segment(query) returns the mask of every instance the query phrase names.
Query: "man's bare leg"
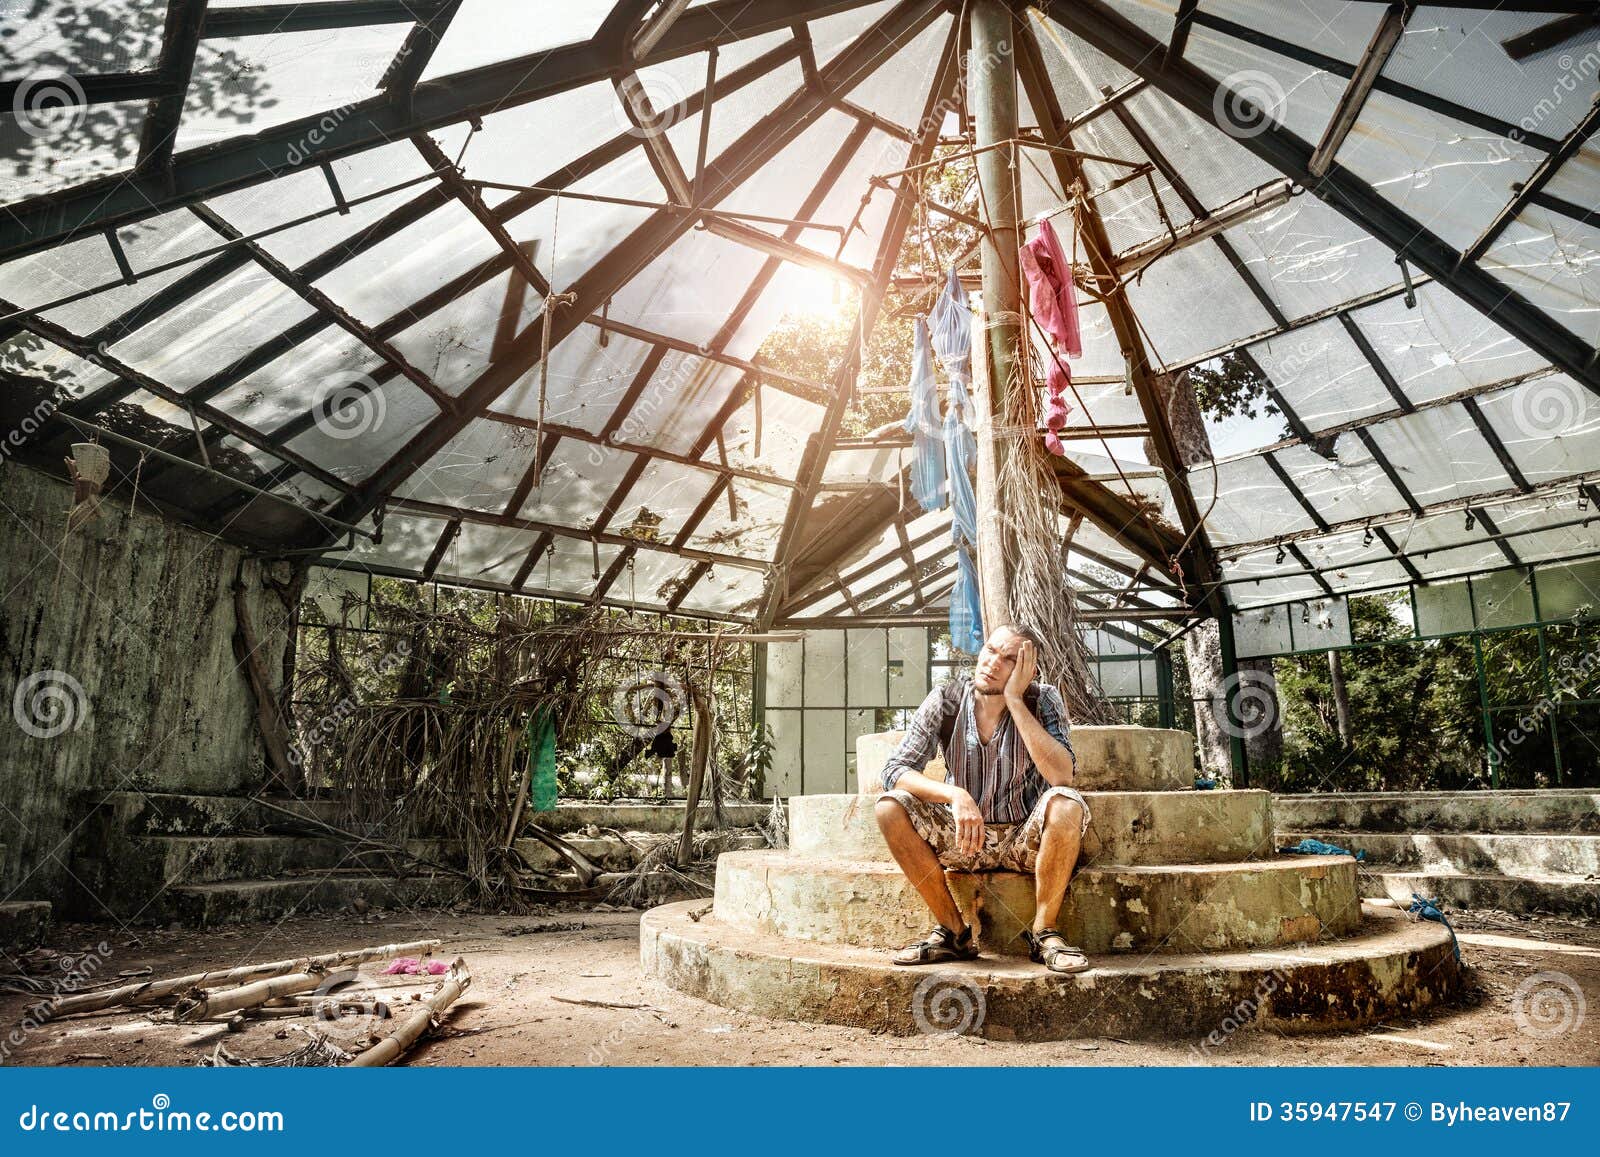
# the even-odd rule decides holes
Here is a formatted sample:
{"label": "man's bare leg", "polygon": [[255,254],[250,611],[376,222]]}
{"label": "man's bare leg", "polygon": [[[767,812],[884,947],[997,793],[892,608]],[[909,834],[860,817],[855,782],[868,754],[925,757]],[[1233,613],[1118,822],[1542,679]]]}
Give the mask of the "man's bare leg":
{"label": "man's bare leg", "polygon": [[925,901],[939,923],[959,935],[966,926],[964,918],[947,885],[943,870],[932,848],[917,832],[904,807],[893,798],[880,798],[875,805],[875,816],[894,859]]}
{"label": "man's bare leg", "polygon": [[1036,910],[1032,928],[1036,934],[1056,927],[1059,914],[1080,850],[1083,808],[1076,800],[1058,795],[1048,801],[1035,870]]}

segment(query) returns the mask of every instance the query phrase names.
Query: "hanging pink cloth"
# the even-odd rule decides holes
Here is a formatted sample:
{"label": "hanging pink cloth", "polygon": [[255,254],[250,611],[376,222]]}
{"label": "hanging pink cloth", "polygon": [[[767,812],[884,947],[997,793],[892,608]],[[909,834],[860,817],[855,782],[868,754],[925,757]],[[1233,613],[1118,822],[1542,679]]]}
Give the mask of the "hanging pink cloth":
{"label": "hanging pink cloth", "polygon": [[1072,378],[1063,359],[1082,357],[1081,336],[1072,267],[1049,220],[1041,220],[1035,237],[1020,247],[1019,256],[1023,274],[1029,286],[1031,312],[1057,356],[1049,359],[1047,371],[1046,445],[1051,452],[1064,457],[1065,451],[1059,437],[1071,408],[1063,396]]}

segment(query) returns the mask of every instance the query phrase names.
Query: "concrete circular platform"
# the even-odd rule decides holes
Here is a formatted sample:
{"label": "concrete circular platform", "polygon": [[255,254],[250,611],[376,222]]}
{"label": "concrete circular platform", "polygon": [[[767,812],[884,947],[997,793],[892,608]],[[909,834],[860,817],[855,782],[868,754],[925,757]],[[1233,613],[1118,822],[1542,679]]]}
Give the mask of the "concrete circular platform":
{"label": "concrete circular platform", "polygon": [[[1186,731],[1126,725],[1071,727],[1070,736],[1076,758],[1075,784],[1080,790],[1141,791],[1172,791],[1192,788],[1195,771],[1194,737]],[[859,736],[856,742],[856,777],[862,793],[874,794],[878,791],[882,769],[905,733],[885,732]],[[946,773],[941,759],[930,764],[929,772],[942,779]]]}
{"label": "concrete circular platform", "polygon": [[[1269,791],[1189,791],[1150,791],[1084,792],[1094,819],[1081,845],[1080,864],[1140,865],[1233,862],[1273,855],[1272,801]],[[800,855],[889,862],[890,855],[875,822],[873,796],[828,794],[794,796],[789,799],[790,845]]]}
{"label": "concrete circular platform", "polygon": [[[1354,932],[1360,912],[1355,861],[1348,857],[1297,857],[1265,862],[1093,867],[1076,872],[1059,923],[1068,940],[1092,954],[1119,952],[1180,953],[1274,947]],[[713,914],[720,925],[802,941],[892,950],[920,937],[932,923],[924,902],[893,862],[849,861],[772,851],[725,852],[718,860]],[[948,874],[952,892],[977,931],[983,950],[999,955],[1026,955],[1019,933],[1030,924],[1035,910],[1032,877],[997,871],[978,875]]]}
{"label": "concrete circular platform", "polygon": [[852,1025],[899,1034],[959,1032],[1000,1040],[1049,1040],[1089,1037],[1193,1039],[1198,1057],[1239,1026],[1265,1027],[1291,1033],[1348,1029],[1431,1008],[1453,996],[1461,979],[1445,928],[1367,909],[1356,936],[1291,950],[1102,958],[1090,972],[1063,978],[1017,958],[987,958],[968,964],[927,969],[895,967],[878,951],[841,945],[804,943],[728,926],[712,917],[695,918],[704,902],[690,901],[652,909],[641,920],[641,962],[646,973],[681,992],[747,1013],[792,1020]]}

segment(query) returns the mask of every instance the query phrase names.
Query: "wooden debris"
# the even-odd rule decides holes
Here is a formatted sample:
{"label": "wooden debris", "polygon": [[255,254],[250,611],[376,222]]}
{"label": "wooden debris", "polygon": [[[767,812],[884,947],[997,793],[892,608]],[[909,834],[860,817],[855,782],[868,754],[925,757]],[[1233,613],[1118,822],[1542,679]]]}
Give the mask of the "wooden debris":
{"label": "wooden debris", "polygon": [[355,1057],[347,1067],[380,1067],[389,1065],[402,1058],[429,1029],[434,1026],[449,1008],[470,987],[471,977],[464,959],[458,957],[433,993],[421,1001],[418,1009],[406,1017],[394,1031],[372,1048]]}
{"label": "wooden debris", "polygon": [[580,1006],[610,1009],[637,1010],[645,1010],[655,1012],[663,1011],[654,1006],[638,1003],[615,1002],[578,998],[570,998],[557,995],[550,997],[557,1002]]}
{"label": "wooden debris", "polygon": [[226,970],[200,973],[159,981],[145,981],[102,992],[72,995],[51,1003],[41,1009],[40,1016],[52,1019],[71,1014],[91,1012],[131,1005],[149,1005],[197,989],[215,988],[315,969],[327,970],[374,960],[408,955],[422,957],[430,956],[443,942],[435,939],[335,952],[313,957],[283,960]]}
{"label": "wooden debris", "polygon": [[173,1012],[176,1023],[193,1023],[200,1020],[260,1006],[270,1000],[316,989],[329,978],[325,971],[318,969],[273,977],[235,988],[212,991],[198,990],[181,998]]}

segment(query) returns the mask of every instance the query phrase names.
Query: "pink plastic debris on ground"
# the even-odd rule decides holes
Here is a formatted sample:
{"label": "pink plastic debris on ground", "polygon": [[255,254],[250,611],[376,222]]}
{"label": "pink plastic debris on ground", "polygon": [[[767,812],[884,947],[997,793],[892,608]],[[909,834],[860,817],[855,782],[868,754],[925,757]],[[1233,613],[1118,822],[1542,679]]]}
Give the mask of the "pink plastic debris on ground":
{"label": "pink plastic debris on ground", "polygon": [[415,958],[403,957],[395,960],[381,972],[381,975],[415,975],[419,974],[442,975],[449,969],[441,960],[429,960],[425,964]]}

